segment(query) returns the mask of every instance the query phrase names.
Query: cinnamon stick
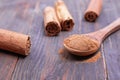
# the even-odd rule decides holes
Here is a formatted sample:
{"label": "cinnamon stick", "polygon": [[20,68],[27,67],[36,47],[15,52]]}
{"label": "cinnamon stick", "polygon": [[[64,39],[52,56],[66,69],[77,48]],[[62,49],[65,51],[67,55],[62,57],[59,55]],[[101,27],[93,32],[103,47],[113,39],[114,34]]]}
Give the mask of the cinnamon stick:
{"label": "cinnamon stick", "polygon": [[65,4],[62,0],[58,0],[55,4],[55,10],[59,21],[61,25],[63,31],[68,31],[72,29],[74,25],[74,22],[72,17],[67,8]]}
{"label": "cinnamon stick", "polygon": [[87,9],[85,12],[84,16],[85,20],[90,21],[88,22],[92,22],[96,21],[96,20],[100,14],[102,9],[102,0],[91,0]]}
{"label": "cinnamon stick", "polygon": [[30,37],[27,35],[22,34],[15,32],[10,31],[2,29],[0,29],[0,49],[7,50],[11,52],[17,53],[22,55],[26,55],[25,56],[29,54],[31,42],[30,41]]}
{"label": "cinnamon stick", "polygon": [[58,20],[55,12],[54,8],[48,6],[48,8],[47,6],[44,10],[44,21],[45,31],[46,35],[51,36],[55,36],[59,34],[61,30],[61,28]]}

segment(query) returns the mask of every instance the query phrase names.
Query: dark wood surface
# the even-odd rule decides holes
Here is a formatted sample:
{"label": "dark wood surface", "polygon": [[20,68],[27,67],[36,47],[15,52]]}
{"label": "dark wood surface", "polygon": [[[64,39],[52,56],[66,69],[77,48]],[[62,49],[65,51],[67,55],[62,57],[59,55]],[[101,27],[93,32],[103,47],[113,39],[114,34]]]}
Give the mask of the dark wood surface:
{"label": "dark wood surface", "polygon": [[26,34],[30,34],[32,43],[31,51],[30,55],[26,57],[23,57],[7,51],[0,50],[0,80],[120,80],[120,31],[118,31],[113,34],[106,39],[101,46],[101,58],[97,60],[97,62],[90,63],[86,63],[82,62],[78,58],[78,57],[68,54],[64,56],[60,54],[59,53],[60,49],[63,48],[63,42],[64,38],[68,37],[69,35],[76,34],[86,33],[98,30],[106,26],[116,19],[120,16],[120,11],[119,0],[104,0],[103,9],[101,14],[97,21],[93,23],[86,22],[83,18],[84,12],[86,9],[90,0],[64,0],[67,6],[75,21],[75,25],[72,31],[66,32],[61,32],[59,36],[53,37],[49,37],[45,36],[44,32],[43,19],[43,9],[47,6],[54,6],[54,2],[57,0],[4,0],[0,0],[0,28],[6,29]]}

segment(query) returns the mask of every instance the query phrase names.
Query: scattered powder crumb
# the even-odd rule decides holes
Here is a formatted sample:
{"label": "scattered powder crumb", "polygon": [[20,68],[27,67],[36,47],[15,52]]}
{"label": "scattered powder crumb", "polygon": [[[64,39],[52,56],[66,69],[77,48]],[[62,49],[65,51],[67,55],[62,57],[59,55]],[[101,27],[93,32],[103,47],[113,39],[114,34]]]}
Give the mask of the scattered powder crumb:
{"label": "scattered powder crumb", "polygon": [[58,53],[61,54],[65,51],[63,49],[59,49]]}
{"label": "scattered powder crumb", "polygon": [[100,50],[97,54],[92,57],[88,59],[83,61],[84,63],[88,62],[86,63],[95,62],[100,59],[98,58],[101,58],[101,53]]}
{"label": "scattered powder crumb", "polygon": [[[101,57],[101,52],[100,51],[93,56],[87,59],[79,61],[79,60],[77,61],[76,59],[77,63],[78,61],[81,63],[90,63],[97,62]],[[62,61],[63,60],[65,60],[69,57],[66,56],[70,56],[68,55],[65,56],[66,53],[67,54],[64,49],[59,49],[58,53],[62,55],[63,53],[65,55],[63,56],[61,56]],[[82,58],[81,56],[80,58]],[[74,57],[74,56],[73,55],[73,57]],[[69,60],[69,59],[68,58],[68,60]],[[71,60],[71,59],[70,58],[70,60]]]}

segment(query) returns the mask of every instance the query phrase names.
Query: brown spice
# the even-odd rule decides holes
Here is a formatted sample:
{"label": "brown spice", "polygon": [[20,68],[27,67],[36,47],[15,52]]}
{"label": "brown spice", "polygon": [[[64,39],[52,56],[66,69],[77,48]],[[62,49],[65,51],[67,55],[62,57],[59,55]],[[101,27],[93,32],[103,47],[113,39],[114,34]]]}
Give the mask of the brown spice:
{"label": "brown spice", "polygon": [[88,21],[93,22],[97,19],[100,14],[100,13],[102,9],[102,0],[91,0],[89,5],[86,11],[85,12],[84,18]]}
{"label": "brown spice", "polygon": [[[76,58],[74,60],[81,63],[88,63],[97,62],[101,57],[101,52],[99,51],[93,55],[87,56],[86,57],[86,58],[79,56],[78,57],[70,55],[73,57]],[[68,57],[71,56],[66,53],[69,53],[65,51],[67,50],[63,49],[59,49],[58,53],[63,56],[60,56],[62,60],[66,60],[66,59],[70,60],[74,59],[72,58]],[[69,58],[70,58],[71,59],[69,59]],[[79,58],[79,59],[78,60],[78,58]]]}
{"label": "brown spice", "polygon": [[92,40],[88,37],[87,37],[84,35],[73,35],[65,39],[64,43],[71,48],[79,51],[84,52],[88,51],[97,50],[98,49],[98,45],[97,42],[98,41]]}
{"label": "brown spice", "polygon": [[59,49],[58,53],[61,54],[65,53],[64,52],[64,49]]}
{"label": "brown spice", "polygon": [[59,21],[61,25],[63,31],[67,31],[72,30],[73,26],[74,26],[74,22],[72,17],[67,8],[65,4],[62,0],[58,0],[55,4],[55,10]]}
{"label": "brown spice", "polygon": [[83,63],[86,63],[95,62],[101,58],[101,52],[99,51],[100,52],[96,53],[97,54],[92,57],[88,59],[83,61]]}
{"label": "brown spice", "polygon": [[55,36],[59,34],[61,30],[61,28],[58,20],[55,12],[54,8],[48,6],[48,7],[45,8],[44,13],[44,21],[45,31],[46,35],[51,36]]}
{"label": "brown spice", "polygon": [[16,53],[23,55],[28,55],[30,50],[31,42],[30,41],[30,37],[27,35],[22,34],[10,31],[6,30],[0,29],[0,49],[6,50]]}

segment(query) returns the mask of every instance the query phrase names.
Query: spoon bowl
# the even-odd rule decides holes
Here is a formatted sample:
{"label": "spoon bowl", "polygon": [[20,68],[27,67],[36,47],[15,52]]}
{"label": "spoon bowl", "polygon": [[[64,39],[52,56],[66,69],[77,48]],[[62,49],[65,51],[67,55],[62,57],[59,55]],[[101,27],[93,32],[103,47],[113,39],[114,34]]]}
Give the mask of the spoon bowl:
{"label": "spoon bowl", "polygon": [[104,28],[97,31],[86,34],[80,34],[72,35],[65,39],[63,44],[66,49],[72,54],[80,56],[87,56],[92,54],[98,51],[100,47],[100,46],[105,38],[107,37],[112,33],[120,29],[120,18],[118,19],[117,20],[113,22],[109,25]]}
{"label": "spoon bowl", "polygon": [[[73,35],[67,38],[64,40],[64,44],[63,44],[64,46],[69,52],[71,52],[72,54],[74,54],[74,55],[78,55],[78,56],[87,56],[87,55],[90,55],[96,52],[97,52],[100,46],[100,43],[98,41],[91,37],[90,36],[84,34],[84,35],[77,35],[77,34],[76,35]],[[76,46],[76,44],[73,44],[72,46],[70,46],[67,43],[70,43],[70,41],[73,42],[76,39],[76,41],[74,42],[79,43],[79,39],[77,39],[77,37],[83,38],[83,36],[84,36],[85,39],[89,39],[89,41],[93,42],[95,44],[94,46],[92,45],[92,47],[91,46],[86,46],[87,47],[83,46],[84,47],[88,49],[81,48],[82,46],[78,47],[82,49],[77,49],[74,46]],[[71,40],[71,38],[73,39]],[[90,47],[92,48],[90,49]],[[82,37],[81,37],[82,36]],[[84,43],[85,44],[85,43]],[[87,44],[86,44],[87,45]],[[79,45],[78,45],[79,46]]]}

